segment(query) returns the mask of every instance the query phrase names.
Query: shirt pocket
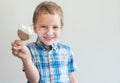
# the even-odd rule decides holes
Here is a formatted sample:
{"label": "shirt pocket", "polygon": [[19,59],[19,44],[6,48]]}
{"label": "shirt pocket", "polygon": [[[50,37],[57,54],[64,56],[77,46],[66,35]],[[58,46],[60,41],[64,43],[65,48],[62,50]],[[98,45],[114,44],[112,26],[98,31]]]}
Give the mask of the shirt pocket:
{"label": "shirt pocket", "polygon": [[58,67],[64,67],[68,65],[68,58],[65,54],[64,56],[60,55],[62,56],[58,56],[54,58],[55,59],[51,61],[51,64],[53,68],[58,68],[56,67],[60,68]]}

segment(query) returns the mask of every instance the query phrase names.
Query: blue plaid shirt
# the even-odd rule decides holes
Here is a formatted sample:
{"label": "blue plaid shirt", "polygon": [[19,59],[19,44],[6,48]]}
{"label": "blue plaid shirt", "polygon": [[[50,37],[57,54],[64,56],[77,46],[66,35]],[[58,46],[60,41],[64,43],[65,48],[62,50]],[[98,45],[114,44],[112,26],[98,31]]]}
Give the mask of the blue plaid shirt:
{"label": "blue plaid shirt", "polygon": [[33,62],[38,69],[40,75],[40,79],[39,83],[70,83],[70,82],[68,74],[75,71],[76,70],[76,66],[73,58],[73,54],[71,48],[69,46],[62,44],[61,43],[57,41],[58,42],[53,43],[52,48],[52,50],[50,50],[42,43],[38,40],[36,42],[30,43],[26,46],[29,48],[29,49],[31,53],[32,59]]}

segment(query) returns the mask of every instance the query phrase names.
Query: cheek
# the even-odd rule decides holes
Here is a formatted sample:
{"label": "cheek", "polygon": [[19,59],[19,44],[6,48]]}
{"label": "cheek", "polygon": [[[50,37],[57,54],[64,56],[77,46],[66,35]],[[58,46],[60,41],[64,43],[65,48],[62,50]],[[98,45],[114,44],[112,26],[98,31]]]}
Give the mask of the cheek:
{"label": "cheek", "polygon": [[37,31],[37,34],[40,38],[43,34],[43,33],[39,31]]}
{"label": "cheek", "polygon": [[60,35],[60,32],[56,32],[55,35],[58,36]]}
{"label": "cheek", "polygon": [[37,28],[34,29],[34,30],[37,35],[44,33],[43,32],[41,29]]}

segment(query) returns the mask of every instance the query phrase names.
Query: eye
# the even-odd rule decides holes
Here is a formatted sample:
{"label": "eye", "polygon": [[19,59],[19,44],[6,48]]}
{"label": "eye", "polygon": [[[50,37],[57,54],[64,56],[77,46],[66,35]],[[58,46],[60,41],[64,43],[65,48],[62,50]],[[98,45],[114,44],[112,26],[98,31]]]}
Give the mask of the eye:
{"label": "eye", "polygon": [[47,26],[41,26],[41,28],[47,28]]}
{"label": "eye", "polygon": [[60,28],[58,26],[54,26],[53,29],[55,29]]}

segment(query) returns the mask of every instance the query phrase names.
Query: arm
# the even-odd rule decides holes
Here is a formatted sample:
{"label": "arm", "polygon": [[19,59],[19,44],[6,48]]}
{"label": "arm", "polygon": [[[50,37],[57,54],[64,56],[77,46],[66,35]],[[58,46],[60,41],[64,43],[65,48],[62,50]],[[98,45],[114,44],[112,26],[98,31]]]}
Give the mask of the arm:
{"label": "arm", "polygon": [[37,69],[34,65],[31,59],[25,59],[27,60],[23,59],[22,61],[23,63],[25,74],[30,83],[38,83],[39,81],[39,77],[40,79],[39,74],[39,73]]}
{"label": "arm", "polygon": [[75,74],[76,73],[73,72],[69,73],[69,75],[70,83],[78,83],[77,78],[76,80]]}
{"label": "arm", "polygon": [[31,55],[28,48],[23,44],[23,41],[19,40],[17,40],[13,42],[12,45],[12,54],[17,57],[21,59],[22,60],[25,72],[25,74],[30,83],[38,83],[39,81],[39,77],[40,79],[39,74],[39,73],[37,69],[34,65],[31,58]]}

